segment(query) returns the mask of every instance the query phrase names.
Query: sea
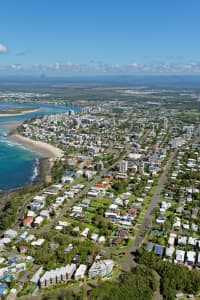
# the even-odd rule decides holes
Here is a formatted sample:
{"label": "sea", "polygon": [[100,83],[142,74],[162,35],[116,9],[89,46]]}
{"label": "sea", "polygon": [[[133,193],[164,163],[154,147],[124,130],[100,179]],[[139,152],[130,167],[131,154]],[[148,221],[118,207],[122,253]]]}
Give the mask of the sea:
{"label": "sea", "polygon": [[[34,107],[39,109],[37,111],[18,116],[6,117],[0,117],[0,192],[11,190],[22,187],[29,183],[34,182],[39,175],[39,159],[41,158],[41,154],[38,153],[26,148],[22,145],[18,143],[13,141],[9,138],[9,134],[12,130],[12,125],[19,121],[23,121],[30,118],[44,115],[48,114],[52,114],[66,112],[72,109],[71,107],[61,106],[55,105],[43,104],[21,103],[0,103],[0,110],[4,110],[7,111],[9,107],[27,107],[27,110]],[[78,110],[79,108],[72,108]]]}

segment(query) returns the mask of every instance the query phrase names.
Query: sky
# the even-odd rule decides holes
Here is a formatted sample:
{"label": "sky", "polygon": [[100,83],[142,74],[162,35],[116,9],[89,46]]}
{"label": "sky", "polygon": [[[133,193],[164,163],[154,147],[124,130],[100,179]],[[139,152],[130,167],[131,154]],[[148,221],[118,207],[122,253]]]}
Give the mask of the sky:
{"label": "sky", "polygon": [[200,0],[194,0],[1,0],[0,11],[0,74],[31,74],[64,75],[119,74],[195,74],[200,73]]}

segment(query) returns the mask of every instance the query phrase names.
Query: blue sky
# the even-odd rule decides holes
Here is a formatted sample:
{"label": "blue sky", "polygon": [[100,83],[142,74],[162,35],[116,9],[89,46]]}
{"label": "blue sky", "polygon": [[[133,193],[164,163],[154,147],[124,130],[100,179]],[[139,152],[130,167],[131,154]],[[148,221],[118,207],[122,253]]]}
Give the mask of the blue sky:
{"label": "blue sky", "polygon": [[0,73],[27,73],[68,74],[105,74],[172,73],[200,73],[200,0],[83,0],[2,0],[0,10]]}

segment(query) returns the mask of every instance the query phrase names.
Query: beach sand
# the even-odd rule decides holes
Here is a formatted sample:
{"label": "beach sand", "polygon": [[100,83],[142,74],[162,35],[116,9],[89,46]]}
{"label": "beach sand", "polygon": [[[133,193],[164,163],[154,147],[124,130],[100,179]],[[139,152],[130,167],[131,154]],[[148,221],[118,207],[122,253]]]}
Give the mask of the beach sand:
{"label": "beach sand", "polygon": [[19,134],[12,134],[10,137],[17,142],[22,144],[26,147],[37,152],[42,154],[42,156],[54,159],[59,159],[63,157],[64,153],[62,150],[50,144],[44,142],[32,140],[32,139],[25,137]]}

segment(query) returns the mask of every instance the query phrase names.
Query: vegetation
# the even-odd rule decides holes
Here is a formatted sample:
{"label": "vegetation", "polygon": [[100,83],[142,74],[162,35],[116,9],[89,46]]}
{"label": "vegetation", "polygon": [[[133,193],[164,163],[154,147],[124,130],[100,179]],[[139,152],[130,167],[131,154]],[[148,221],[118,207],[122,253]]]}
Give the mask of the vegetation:
{"label": "vegetation", "polygon": [[169,262],[164,261],[153,253],[145,252],[141,250],[138,254],[138,263],[148,265],[151,269],[156,271],[160,275],[161,279],[161,292],[165,300],[174,300],[176,293],[180,291],[182,292],[196,294],[200,291],[200,274],[198,270],[192,269],[194,270],[189,270],[187,267],[179,265],[175,265]]}

